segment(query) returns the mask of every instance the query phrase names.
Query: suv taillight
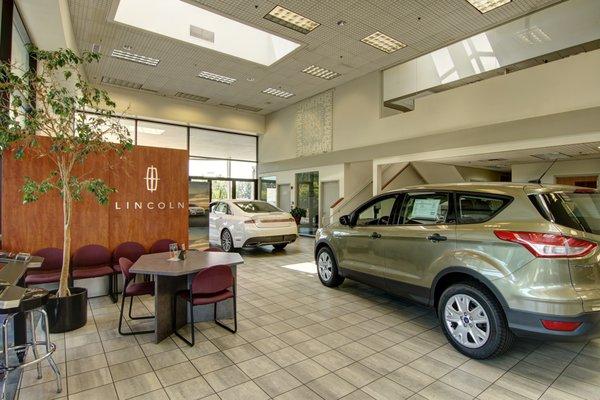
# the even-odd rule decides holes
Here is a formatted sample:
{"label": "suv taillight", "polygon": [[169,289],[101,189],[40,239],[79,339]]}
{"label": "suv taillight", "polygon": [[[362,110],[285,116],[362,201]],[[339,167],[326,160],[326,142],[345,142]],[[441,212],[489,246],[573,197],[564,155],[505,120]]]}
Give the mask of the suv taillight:
{"label": "suv taillight", "polygon": [[499,239],[520,244],[526,248],[535,256],[541,258],[568,258],[581,257],[589,254],[597,247],[596,243],[563,235],[547,233],[525,232],[520,232],[496,230],[494,233]]}

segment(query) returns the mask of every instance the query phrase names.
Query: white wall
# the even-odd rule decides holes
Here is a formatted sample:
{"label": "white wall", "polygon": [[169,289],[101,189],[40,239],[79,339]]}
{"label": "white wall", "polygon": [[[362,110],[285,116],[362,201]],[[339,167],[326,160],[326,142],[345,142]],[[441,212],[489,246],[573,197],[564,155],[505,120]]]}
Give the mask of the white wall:
{"label": "white wall", "polygon": [[[542,183],[551,184],[555,184],[555,177],[560,176],[573,176],[600,175],[600,159],[595,159],[591,160],[573,160],[557,161],[542,179]],[[512,166],[512,181],[517,182],[527,182],[538,179],[546,169],[550,166],[551,162],[542,162],[538,163],[517,164]]]}
{"label": "white wall", "polygon": [[[600,106],[600,49],[457,88],[417,99],[415,111],[381,118],[380,102],[381,77],[379,72],[375,72],[335,88],[333,104],[333,151],[355,148],[376,144],[457,131],[524,119],[595,107]],[[266,116],[266,133],[259,141],[262,162],[274,162],[295,158],[295,132],[294,121],[298,105],[291,106]],[[444,143],[449,148],[458,146],[460,142]]]}

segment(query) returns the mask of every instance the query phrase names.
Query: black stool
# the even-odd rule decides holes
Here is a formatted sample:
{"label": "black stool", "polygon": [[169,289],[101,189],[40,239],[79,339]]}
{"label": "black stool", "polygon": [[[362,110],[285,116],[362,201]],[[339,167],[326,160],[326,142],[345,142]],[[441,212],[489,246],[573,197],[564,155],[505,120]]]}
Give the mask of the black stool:
{"label": "black stool", "polygon": [[[0,365],[0,373],[3,373],[4,377],[2,384],[2,392],[1,399],[4,400],[6,395],[6,385],[8,373],[17,369],[22,369],[30,365],[36,364],[37,367],[38,379],[42,379],[42,369],[40,364],[43,360],[47,359],[55,375],[57,384],[57,393],[62,392],[62,388],[61,377],[59,369],[52,357],[52,355],[56,349],[56,345],[50,342],[50,340],[47,314],[43,307],[48,301],[49,293],[47,290],[39,288],[27,288],[25,294],[17,307],[0,309],[0,314],[6,318],[0,327],[0,333],[3,340],[3,344],[1,353],[3,357],[3,365]],[[18,313],[22,313],[26,316],[28,332],[28,338],[25,344],[9,346],[8,331],[9,323]],[[11,365],[9,361],[9,351],[27,351],[30,347],[33,351],[34,359],[20,364]],[[43,324],[44,340],[38,340],[36,331],[35,314],[39,314],[41,323]],[[45,352],[41,355],[38,351],[37,346],[45,346]]]}

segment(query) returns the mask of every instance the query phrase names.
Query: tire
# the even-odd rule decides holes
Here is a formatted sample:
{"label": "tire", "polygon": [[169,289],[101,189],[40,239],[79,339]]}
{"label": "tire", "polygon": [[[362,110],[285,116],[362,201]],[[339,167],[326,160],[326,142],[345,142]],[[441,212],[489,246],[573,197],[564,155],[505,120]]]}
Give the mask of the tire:
{"label": "tire", "polygon": [[328,247],[323,247],[318,251],[316,259],[317,263],[317,270],[319,278],[322,284],[328,287],[336,287],[343,283],[344,277],[339,274],[337,264],[330,248]]}
{"label": "tire", "polygon": [[[438,315],[444,334],[456,350],[469,357],[476,359],[484,359],[496,357],[507,351],[511,346],[514,340],[514,335],[509,329],[507,321],[501,306],[493,295],[482,285],[475,282],[466,282],[450,286],[443,292],[438,303]],[[468,310],[466,316],[464,310]],[[474,321],[483,321],[478,323]]]}
{"label": "tire", "polygon": [[221,247],[224,252],[234,252],[235,250],[233,242],[233,238],[229,230],[228,229],[224,229],[221,234]]}
{"label": "tire", "polygon": [[278,244],[274,244],[273,246],[276,251],[280,251],[284,249],[287,245],[287,243],[282,243]]}

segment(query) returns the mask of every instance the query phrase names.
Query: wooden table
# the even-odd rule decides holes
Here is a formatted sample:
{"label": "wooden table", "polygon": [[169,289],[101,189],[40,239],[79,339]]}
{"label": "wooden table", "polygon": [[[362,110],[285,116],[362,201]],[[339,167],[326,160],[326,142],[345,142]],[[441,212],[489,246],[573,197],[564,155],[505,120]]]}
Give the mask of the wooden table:
{"label": "wooden table", "polygon": [[[235,284],[237,286],[236,265],[243,263],[242,257],[236,253],[188,251],[186,260],[180,261],[168,261],[170,253],[161,253],[142,255],[133,265],[129,271],[136,274],[148,274],[155,275],[155,320],[155,342],[158,343],[172,334],[173,296],[178,290],[188,289],[188,283],[198,271],[217,265],[227,265],[231,266]],[[196,306],[194,314],[196,322],[212,320],[212,305],[207,306]],[[177,328],[181,327],[188,320],[186,303],[180,300],[176,311],[178,324]]]}

